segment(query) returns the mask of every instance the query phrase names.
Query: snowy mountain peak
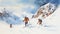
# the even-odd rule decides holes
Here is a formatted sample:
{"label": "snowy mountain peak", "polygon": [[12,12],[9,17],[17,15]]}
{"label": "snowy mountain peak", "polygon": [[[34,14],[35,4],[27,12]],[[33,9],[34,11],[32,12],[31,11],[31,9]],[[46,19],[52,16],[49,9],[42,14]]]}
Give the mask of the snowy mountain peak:
{"label": "snowy mountain peak", "polygon": [[38,18],[41,14],[42,16],[41,17],[45,18],[51,14],[55,11],[56,7],[55,5],[51,3],[47,3],[47,4],[42,6],[39,8],[34,16],[34,18]]}

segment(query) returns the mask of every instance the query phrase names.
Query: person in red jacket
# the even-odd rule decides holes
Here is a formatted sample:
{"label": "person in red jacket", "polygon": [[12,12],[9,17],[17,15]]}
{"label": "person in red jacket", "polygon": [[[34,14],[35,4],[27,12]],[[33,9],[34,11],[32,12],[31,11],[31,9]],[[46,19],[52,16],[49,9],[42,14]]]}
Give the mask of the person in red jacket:
{"label": "person in red jacket", "polygon": [[28,17],[25,17],[23,21],[25,22],[25,26],[27,26],[29,19]]}

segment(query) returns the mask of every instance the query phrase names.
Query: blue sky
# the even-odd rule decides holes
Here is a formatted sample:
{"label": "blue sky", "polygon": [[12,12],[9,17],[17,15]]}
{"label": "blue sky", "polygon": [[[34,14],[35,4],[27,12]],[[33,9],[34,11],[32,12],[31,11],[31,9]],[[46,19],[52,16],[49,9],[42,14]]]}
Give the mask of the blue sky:
{"label": "blue sky", "polygon": [[[25,4],[26,3],[26,4],[34,4],[34,3],[36,0],[0,0],[0,5],[16,5],[16,4],[24,3]],[[46,0],[44,1],[47,1],[47,2],[57,3],[58,1],[60,1],[60,0],[49,0],[49,1]],[[39,1],[37,0],[37,1]],[[43,1],[41,0],[41,1]]]}

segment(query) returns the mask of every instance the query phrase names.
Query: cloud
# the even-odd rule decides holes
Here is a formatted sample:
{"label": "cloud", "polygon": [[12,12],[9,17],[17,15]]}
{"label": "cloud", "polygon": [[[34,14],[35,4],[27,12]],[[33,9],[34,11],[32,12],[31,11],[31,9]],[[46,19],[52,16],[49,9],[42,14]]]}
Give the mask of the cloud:
{"label": "cloud", "polygon": [[0,0],[0,6],[13,6],[18,5],[22,3],[23,4],[33,4],[34,2],[34,0]]}
{"label": "cloud", "polygon": [[4,6],[15,5],[17,4],[17,0],[0,0],[0,6]]}

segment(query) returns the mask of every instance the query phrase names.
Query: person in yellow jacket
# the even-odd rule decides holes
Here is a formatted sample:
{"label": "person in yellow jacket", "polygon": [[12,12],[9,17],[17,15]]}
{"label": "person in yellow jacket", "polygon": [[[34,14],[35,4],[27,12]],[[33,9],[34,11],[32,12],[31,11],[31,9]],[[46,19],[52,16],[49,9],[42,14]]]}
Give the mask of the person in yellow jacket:
{"label": "person in yellow jacket", "polygon": [[25,21],[25,26],[27,26],[29,19],[28,17],[25,17],[23,21],[24,23]]}

